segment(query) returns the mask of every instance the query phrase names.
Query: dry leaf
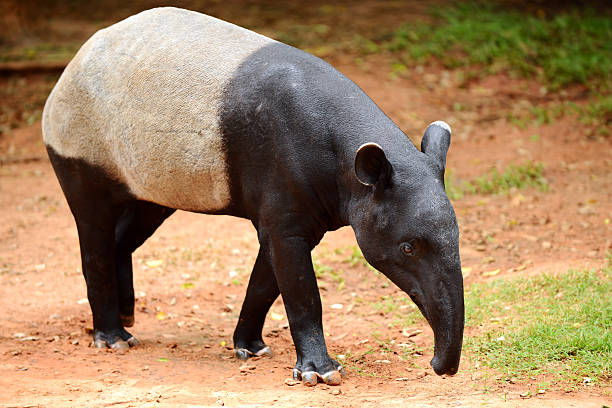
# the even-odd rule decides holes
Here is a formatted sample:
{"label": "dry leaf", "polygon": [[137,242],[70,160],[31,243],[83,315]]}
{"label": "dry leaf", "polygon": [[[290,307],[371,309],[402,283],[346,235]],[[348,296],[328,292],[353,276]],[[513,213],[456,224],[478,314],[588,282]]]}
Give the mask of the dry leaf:
{"label": "dry leaf", "polygon": [[163,260],[159,259],[157,260],[150,260],[145,262],[145,264],[149,267],[153,268],[161,266],[163,264]]}
{"label": "dry leaf", "polygon": [[500,269],[499,268],[488,272],[486,272],[482,273],[482,276],[489,277],[487,276],[492,276],[496,275],[500,273]]}
{"label": "dry leaf", "polygon": [[280,321],[284,319],[284,315],[278,313],[272,312],[271,311],[271,315],[270,315],[273,320]]}

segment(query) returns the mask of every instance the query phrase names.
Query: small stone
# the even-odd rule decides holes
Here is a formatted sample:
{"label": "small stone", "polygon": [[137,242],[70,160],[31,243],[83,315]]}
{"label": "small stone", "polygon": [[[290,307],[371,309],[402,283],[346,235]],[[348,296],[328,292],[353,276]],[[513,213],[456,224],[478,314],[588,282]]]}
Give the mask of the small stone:
{"label": "small stone", "polygon": [[293,379],[287,378],[286,380],[285,378],[284,384],[288,386],[294,386],[300,384],[300,381],[295,380]]}
{"label": "small stone", "polygon": [[256,369],[256,366],[253,366],[245,364],[246,365],[243,365],[238,369],[242,372],[248,372]]}
{"label": "small stone", "polygon": [[423,331],[419,329],[411,330],[410,330],[407,328],[406,328],[402,330],[402,335],[409,338],[412,337],[416,336],[422,333]]}
{"label": "small stone", "polygon": [[342,393],[341,390],[337,389],[335,389],[331,391],[331,394],[334,395],[340,395]]}
{"label": "small stone", "polygon": [[416,378],[419,379],[426,377],[428,374],[425,370],[421,370],[416,373]]}
{"label": "small stone", "polygon": [[548,241],[543,241],[541,244],[542,248],[545,249],[550,249],[552,247],[552,243]]}

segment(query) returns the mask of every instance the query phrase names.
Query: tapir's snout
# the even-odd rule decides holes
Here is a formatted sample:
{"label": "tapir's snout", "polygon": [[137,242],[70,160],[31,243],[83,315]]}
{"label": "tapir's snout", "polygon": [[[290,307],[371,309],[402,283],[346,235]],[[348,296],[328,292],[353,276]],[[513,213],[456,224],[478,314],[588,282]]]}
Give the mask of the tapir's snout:
{"label": "tapir's snout", "polygon": [[463,340],[464,322],[464,296],[462,275],[459,269],[447,274],[432,273],[423,281],[413,283],[413,288],[407,291],[417,305],[432,328],[435,342],[434,356],[430,363],[436,374],[441,375],[453,375],[457,373],[460,361]]}
{"label": "tapir's snout", "polygon": [[430,363],[434,371],[438,375],[442,375],[446,374],[449,375],[453,375],[457,373],[459,364],[460,356],[460,352],[455,358],[440,357],[436,354]]}
{"label": "tapir's snout", "polygon": [[434,356],[430,363],[436,374],[441,375],[453,375],[457,373],[460,361],[463,340],[464,322],[464,298],[462,276],[460,271],[452,274],[454,279],[444,282],[439,282],[434,293],[429,295],[430,302],[427,308],[427,318],[434,332],[435,342]]}

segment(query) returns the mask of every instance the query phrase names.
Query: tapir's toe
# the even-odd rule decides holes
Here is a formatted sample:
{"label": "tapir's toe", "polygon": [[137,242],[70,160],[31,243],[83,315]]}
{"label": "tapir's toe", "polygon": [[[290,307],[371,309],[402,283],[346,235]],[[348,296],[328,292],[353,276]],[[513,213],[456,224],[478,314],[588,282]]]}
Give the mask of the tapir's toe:
{"label": "tapir's toe", "polygon": [[272,354],[270,347],[266,346],[256,351],[252,351],[246,348],[236,348],[235,351],[236,357],[241,360],[246,360],[250,357],[271,356]]}
{"label": "tapir's toe", "polygon": [[345,375],[344,368],[335,361],[331,359],[334,369],[327,371],[322,374],[319,372],[311,370],[305,371],[300,370],[297,366],[293,369],[293,376],[295,380],[301,380],[305,386],[315,386],[318,382],[322,382],[328,385],[340,385],[342,381],[342,377]]}
{"label": "tapir's toe", "polygon": [[99,330],[95,330],[94,335],[94,340],[93,345],[97,348],[109,348],[114,351],[121,352],[129,350],[130,347],[135,347],[141,345],[140,341],[123,329],[115,330],[111,332],[104,332]]}

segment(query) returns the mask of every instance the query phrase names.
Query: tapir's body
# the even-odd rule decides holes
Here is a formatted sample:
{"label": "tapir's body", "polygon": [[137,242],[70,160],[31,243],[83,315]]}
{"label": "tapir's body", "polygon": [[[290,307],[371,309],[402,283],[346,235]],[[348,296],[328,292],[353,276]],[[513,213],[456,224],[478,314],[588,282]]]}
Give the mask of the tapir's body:
{"label": "tapir's body", "polygon": [[131,254],[175,209],[240,216],[253,221],[261,245],[234,338],[239,357],[268,352],[260,334],[267,311],[280,292],[284,299],[298,356],[296,371],[309,384],[319,377],[329,383],[339,383],[339,365],[328,356],[322,332],[321,307],[309,253],[327,231],[351,224],[367,259],[413,297],[436,332],[436,372],[455,373],[459,359],[463,326],[463,297],[458,250],[457,224],[441,180],[451,131],[442,121],[427,128],[421,153],[386,115],[350,80],[316,57],[239,27],[201,14],[169,7],[143,12],[97,33],[85,44],[65,71],[47,101],[43,117],[43,135],[52,162],[77,223],[97,345],[119,347],[135,340],[123,327],[133,325],[133,299]]}

